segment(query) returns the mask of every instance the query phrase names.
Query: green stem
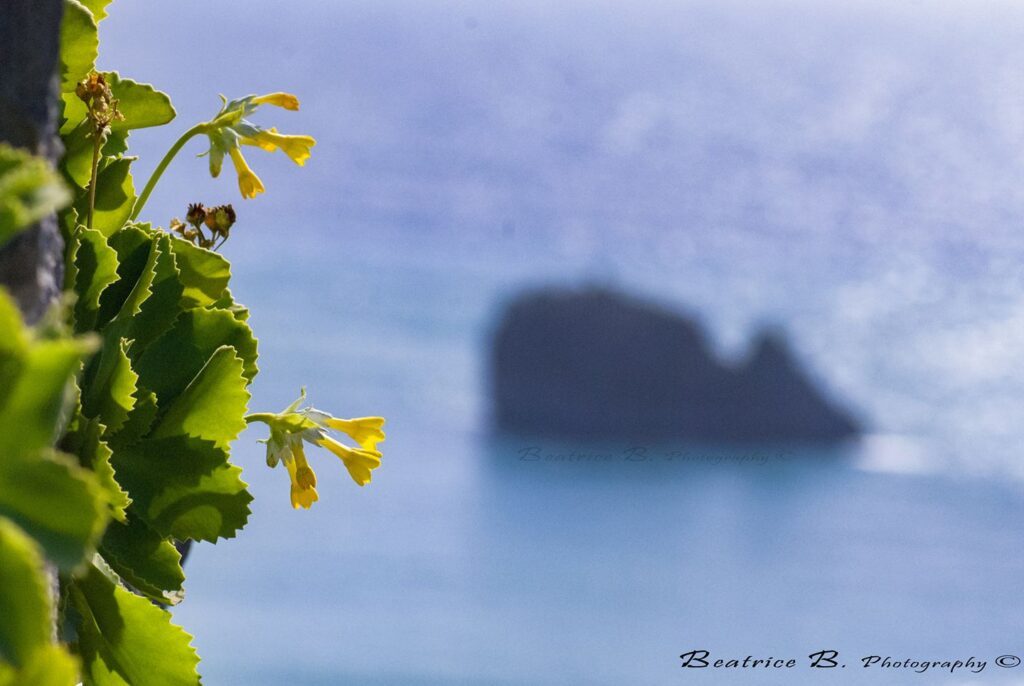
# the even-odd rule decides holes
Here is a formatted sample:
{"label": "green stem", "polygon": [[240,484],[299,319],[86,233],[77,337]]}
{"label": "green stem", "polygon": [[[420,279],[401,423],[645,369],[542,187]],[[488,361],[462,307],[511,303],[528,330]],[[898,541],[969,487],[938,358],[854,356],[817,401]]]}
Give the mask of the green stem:
{"label": "green stem", "polygon": [[244,418],[247,423],[251,423],[255,421],[259,421],[268,422],[276,418],[277,415],[270,413],[253,413],[245,416]]}
{"label": "green stem", "polygon": [[137,219],[153,190],[166,168],[185,144],[195,136],[206,132],[209,123],[204,122],[190,128],[172,145],[152,174],[133,208],[129,220]]}
{"label": "green stem", "polygon": [[100,153],[103,142],[103,137],[101,131],[96,130],[93,134],[94,139],[90,181],[89,186],[89,200],[86,227],[92,229],[96,191]]}

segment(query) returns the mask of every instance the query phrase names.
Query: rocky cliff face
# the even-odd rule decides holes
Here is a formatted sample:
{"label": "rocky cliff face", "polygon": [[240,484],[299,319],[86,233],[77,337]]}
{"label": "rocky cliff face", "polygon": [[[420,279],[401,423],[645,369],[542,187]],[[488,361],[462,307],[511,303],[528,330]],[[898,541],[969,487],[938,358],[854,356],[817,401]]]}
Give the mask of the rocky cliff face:
{"label": "rocky cliff face", "polygon": [[700,327],[692,320],[610,291],[548,291],[530,293],[509,304],[492,342],[491,381],[496,428],[513,432],[593,439],[737,441],[796,441],[831,442],[856,435],[860,430],[857,421],[830,402],[809,380],[778,333],[762,334],[755,343],[749,359],[737,365],[722,364],[710,352]]}

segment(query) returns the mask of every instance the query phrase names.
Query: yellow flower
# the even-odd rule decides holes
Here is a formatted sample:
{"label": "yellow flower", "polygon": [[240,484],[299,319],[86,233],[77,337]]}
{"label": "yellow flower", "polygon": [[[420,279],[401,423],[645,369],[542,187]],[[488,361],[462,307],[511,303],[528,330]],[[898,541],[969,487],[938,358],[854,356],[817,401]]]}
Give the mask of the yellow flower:
{"label": "yellow flower", "polygon": [[303,451],[301,439],[296,441],[293,453],[294,459],[285,462],[291,481],[290,497],[293,509],[303,508],[309,509],[313,503],[319,499],[316,489],[316,475],[309,466]]}
{"label": "yellow flower", "polygon": [[260,130],[255,136],[242,138],[240,143],[257,147],[269,152],[280,149],[299,166],[303,166],[310,155],[310,150],[316,143],[315,139],[310,136],[300,135],[286,135],[277,133],[276,127],[268,130]]}
{"label": "yellow flower", "polygon": [[317,441],[318,445],[326,448],[340,458],[354,481],[361,487],[371,482],[371,471],[379,467],[381,463],[381,452],[374,450],[368,450],[361,448],[351,448],[328,436],[324,436]]}
{"label": "yellow flower", "polygon": [[196,127],[195,131],[204,133],[209,138],[210,148],[204,155],[209,155],[211,177],[217,177],[220,173],[224,156],[230,154],[238,176],[239,188],[244,198],[253,198],[265,190],[261,181],[247,164],[239,148],[241,144],[252,145],[270,152],[279,149],[301,167],[310,156],[310,151],[316,142],[313,137],[304,135],[289,135],[278,133],[276,128],[265,129],[249,121],[247,117],[252,114],[262,105],[271,105],[290,110],[298,110],[300,101],[292,94],[279,92],[256,96],[252,95],[229,101],[222,97],[223,103],[221,109],[213,119]]}
{"label": "yellow flower", "polygon": [[255,105],[263,104],[267,104],[283,108],[287,110],[297,111],[299,108],[299,102],[296,96],[292,94],[281,92],[277,92],[254,97],[250,101]]}
{"label": "yellow flower", "polygon": [[265,188],[257,175],[251,170],[238,147],[234,147],[228,150],[237,173],[239,187],[243,198],[254,198],[260,193],[264,192]]}
{"label": "yellow flower", "polygon": [[[383,429],[384,419],[380,417],[367,417],[351,419],[338,418],[311,407],[298,408],[305,399],[305,389],[299,398],[281,413],[257,413],[246,416],[247,422],[260,421],[269,425],[270,434],[267,440],[267,465],[274,468],[280,461],[285,464],[291,482],[290,497],[293,508],[308,508],[317,500],[316,477],[306,458],[303,447],[303,441],[325,448],[340,458],[354,481],[361,487],[371,482],[373,470],[381,465],[382,454],[375,447],[386,438]],[[338,430],[349,436],[359,447],[346,445],[329,434],[329,430]]]}

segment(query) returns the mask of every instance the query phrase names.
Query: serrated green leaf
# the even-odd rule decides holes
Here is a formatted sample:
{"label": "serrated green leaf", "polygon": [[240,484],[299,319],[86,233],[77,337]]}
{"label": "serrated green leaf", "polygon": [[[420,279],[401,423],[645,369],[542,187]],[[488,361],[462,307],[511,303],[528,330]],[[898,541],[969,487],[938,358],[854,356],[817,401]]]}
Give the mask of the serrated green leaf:
{"label": "serrated green leaf", "polygon": [[122,77],[116,72],[104,72],[103,74],[118,104],[118,109],[125,119],[111,122],[111,131],[120,132],[163,125],[173,120],[176,114],[169,97],[149,84],[141,83]]}
{"label": "serrated green leaf", "polygon": [[85,418],[80,416],[73,431],[69,432],[62,444],[65,449],[77,455],[81,465],[92,470],[105,494],[112,518],[121,522],[126,522],[126,510],[130,504],[130,498],[117,481],[116,474],[110,461],[112,451],[102,438],[105,428],[98,420]]}
{"label": "serrated green leaf", "polygon": [[242,470],[228,463],[227,452],[230,443],[245,426],[244,417],[248,399],[242,361],[231,347],[224,346],[217,349],[194,379],[171,403],[148,438],[135,445],[116,451],[114,458],[117,471],[133,500],[133,509],[161,534],[186,539],[215,541],[219,538],[231,537],[247,520],[251,498],[240,476]]}
{"label": "serrated green leaf", "polygon": [[114,570],[133,588],[160,603],[174,605],[184,598],[183,584],[185,577],[181,565],[181,556],[173,543],[156,532],[137,516],[131,515],[125,524],[113,523],[106,529],[101,545],[101,553]]}
{"label": "serrated green leaf", "polygon": [[100,305],[100,298],[106,288],[117,281],[118,256],[116,251],[108,245],[106,238],[98,230],[79,227],[72,239],[72,258],[69,262],[69,283],[77,295],[77,300],[74,307],[74,316],[75,330],[81,332],[91,330],[95,327]]}
{"label": "serrated green leaf", "polygon": [[243,361],[243,375],[247,381],[251,381],[257,372],[257,342],[247,324],[238,320],[227,310],[196,309],[184,312],[169,331],[147,348],[137,360],[136,367],[145,379],[148,387],[157,394],[158,403],[165,406],[180,395],[217,349],[223,346],[232,346]]}
{"label": "serrated green leaf", "polygon": [[[107,163],[98,174],[97,189],[95,201],[92,228],[99,231],[105,236],[110,236],[124,225],[130,214],[136,198],[130,167],[135,158],[120,158]],[[88,217],[88,194],[82,193],[76,204],[76,209],[81,217]]]}
{"label": "serrated green leaf", "polygon": [[[98,28],[91,12],[77,0],[65,0],[64,12],[61,29],[60,43],[62,84],[61,89],[63,93],[70,93],[73,99],[78,100],[74,95],[75,85],[93,70],[98,51]],[[84,117],[84,104],[82,110]]]}
{"label": "serrated green leaf", "polygon": [[107,521],[105,498],[91,471],[82,468],[63,455],[54,454],[28,459],[0,460],[0,514],[12,520],[43,546],[47,557],[64,569],[74,568],[92,551]]}
{"label": "serrated green leaf", "polygon": [[51,606],[41,551],[34,541],[9,520],[0,518],[0,619],[0,661],[5,660],[18,668],[27,664],[36,650],[50,643],[51,627]]}
{"label": "serrated green leaf", "polygon": [[151,342],[170,329],[181,311],[181,302],[183,290],[174,256],[171,250],[169,236],[164,233],[158,233],[154,238],[154,252],[156,259],[153,264],[153,276],[149,283],[149,294],[141,304],[138,313],[133,317],[129,329],[123,333],[133,339],[135,349],[144,349]]}
{"label": "serrated green leaf", "polygon": [[100,300],[100,309],[97,319],[97,328],[101,329],[124,309],[130,297],[138,291],[144,291],[149,288],[144,282],[140,288],[139,283],[143,276],[152,277],[152,268],[155,263],[156,255],[151,255],[154,243],[152,237],[144,230],[136,226],[127,226],[108,237],[108,244],[116,251],[118,258],[118,280],[104,291]]}
{"label": "serrated green leaf", "polygon": [[64,184],[45,160],[0,142],[0,247],[18,232],[34,222],[66,205],[70,199],[70,194]]}
{"label": "serrated green leaf", "polygon": [[230,276],[230,263],[222,256],[214,252],[197,246],[180,238],[172,236],[170,242],[171,249],[174,253],[184,287],[183,300],[186,307],[202,307],[212,304],[225,295]]}
{"label": "serrated green leaf", "polygon": [[118,432],[107,439],[112,449],[116,451],[123,447],[133,445],[146,435],[152,427],[158,413],[157,399],[154,393],[140,386],[135,393],[135,406],[129,414],[128,419]]}
{"label": "serrated green leaf", "polygon": [[112,0],[81,0],[82,4],[88,9],[89,9],[98,25],[107,15],[106,8]]}
{"label": "serrated green leaf", "polygon": [[249,318],[249,309],[244,305],[235,301],[230,289],[226,289],[223,295],[216,301],[208,306],[212,309],[219,309],[229,311],[238,321],[247,322]]}
{"label": "serrated green leaf", "polygon": [[99,419],[106,427],[108,436],[114,434],[123,426],[136,403],[138,375],[133,369],[127,353],[128,341],[124,339],[106,338],[94,373],[85,385],[82,400],[83,413],[86,417]]}
{"label": "serrated green leaf", "polygon": [[77,627],[79,653],[83,662],[83,678],[85,686],[134,686],[141,684],[156,686],[195,686],[200,683],[196,668],[199,658],[190,644],[191,636],[172,623],[170,614],[144,598],[133,594],[116,583],[96,565],[106,566],[97,559],[85,575],[70,584],[69,597],[81,617]]}
{"label": "serrated green leaf", "polygon": [[212,442],[186,436],[177,436],[170,438],[144,440],[134,446],[120,450],[114,456],[116,467],[133,500],[133,510],[162,535],[184,540],[188,539],[215,542],[220,538],[230,538],[245,525],[250,512],[248,506],[252,499],[241,476],[241,469],[229,463],[227,453]]}
{"label": "serrated green leaf", "polygon": [[250,395],[246,389],[243,363],[232,346],[222,346],[216,350],[207,363],[181,394],[172,401],[158,422],[152,434],[154,439],[184,435],[213,442],[217,446],[225,450],[246,426],[244,418]]}

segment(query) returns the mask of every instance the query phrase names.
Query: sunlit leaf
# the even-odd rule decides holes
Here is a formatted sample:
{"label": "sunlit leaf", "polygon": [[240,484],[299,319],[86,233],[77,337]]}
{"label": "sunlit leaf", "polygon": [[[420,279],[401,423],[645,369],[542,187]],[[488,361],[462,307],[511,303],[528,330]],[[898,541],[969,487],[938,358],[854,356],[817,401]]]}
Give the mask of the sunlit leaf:
{"label": "sunlit leaf", "polygon": [[[62,67],[61,71],[62,81],[61,91],[77,99],[74,95],[75,85],[84,78],[93,70],[98,51],[98,28],[91,12],[82,4],[76,0],[65,0],[64,11],[61,29],[60,48]],[[84,105],[81,110],[84,114]]]}
{"label": "sunlit leaf", "polygon": [[64,206],[71,198],[63,183],[45,160],[0,142],[0,246],[25,227]]}
{"label": "sunlit leaf", "polygon": [[83,678],[86,686],[134,686],[140,684],[159,686],[195,686],[200,682],[196,669],[199,659],[190,643],[192,637],[171,622],[170,614],[145,598],[134,594],[117,584],[98,566],[107,567],[101,560],[95,560],[86,574],[70,583],[69,596],[80,617],[77,627],[78,648],[83,664]]}
{"label": "sunlit leaf", "polygon": [[44,570],[44,560],[37,544],[9,520],[0,518],[0,619],[0,660],[5,660],[17,667],[25,665],[36,650],[50,642],[51,628],[51,605]]}
{"label": "sunlit leaf", "polygon": [[235,350],[227,345],[217,349],[199,373],[178,397],[172,400],[152,433],[152,438],[157,439],[183,435],[212,442],[220,448],[227,449],[230,444],[246,426],[244,418],[249,398],[242,360],[238,356]]}
{"label": "sunlit leaf", "polygon": [[138,375],[133,369],[127,353],[128,342],[124,339],[106,338],[94,372],[89,379],[82,396],[83,413],[90,418],[97,418],[105,425],[109,434],[115,434],[128,419],[129,414],[135,406]]}
{"label": "sunlit leaf", "polygon": [[74,234],[68,282],[77,295],[74,311],[75,328],[78,332],[92,330],[95,326],[99,308],[101,295],[106,288],[118,280],[117,270],[118,266],[117,252],[109,246],[105,237],[98,230],[81,227]]}
{"label": "sunlit leaf", "polygon": [[96,541],[105,526],[107,518],[105,497],[93,474],[74,463],[67,456],[51,455],[24,459],[0,460],[0,515],[10,518],[44,547],[47,557],[65,569],[75,568],[94,548]]}
{"label": "sunlit leaf", "polygon": [[166,404],[180,395],[217,349],[226,345],[233,347],[244,363],[243,375],[250,382],[257,372],[257,343],[248,325],[232,316],[231,312],[224,310],[197,309],[184,312],[175,323],[173,328],[148,347],[136,362],[136,366],[151,390],[156,393],[161,404]]}
{"label": "sunlit leaf", "polygon": [[225,258],[217,253],[197,246],[178,237],[171,237],[171,247],[175,255],[184,288],[183,298],[186,307],[201,307],[212,304],[224,296],[230,276],[230,264]]}
{"label": "sunlit leaf", "polygon": [[[92,228],[99,231],[105,236],[109,236],[122,227],[127,220],[135,201],[135,192],[130,167],[135,158],[121,158],[110,162],[98,173],[97,189],[95,201]],[[83,192],[76,204],[76,209],[80,217],[87,218],[89,195]]]}
{"label": "sunlit leaf", "polygon": [[117,481],[116,474],[110,462],[112,451],[102,438],[105,429],[97,419],[90,420],[80,417],[75,429],[66,436],[62,444],[64,448],[78,456],[81,465],[92,470],[105,494],[113,518],[121,522],[126,522],[126,510],[130,504],[130,498]]}

